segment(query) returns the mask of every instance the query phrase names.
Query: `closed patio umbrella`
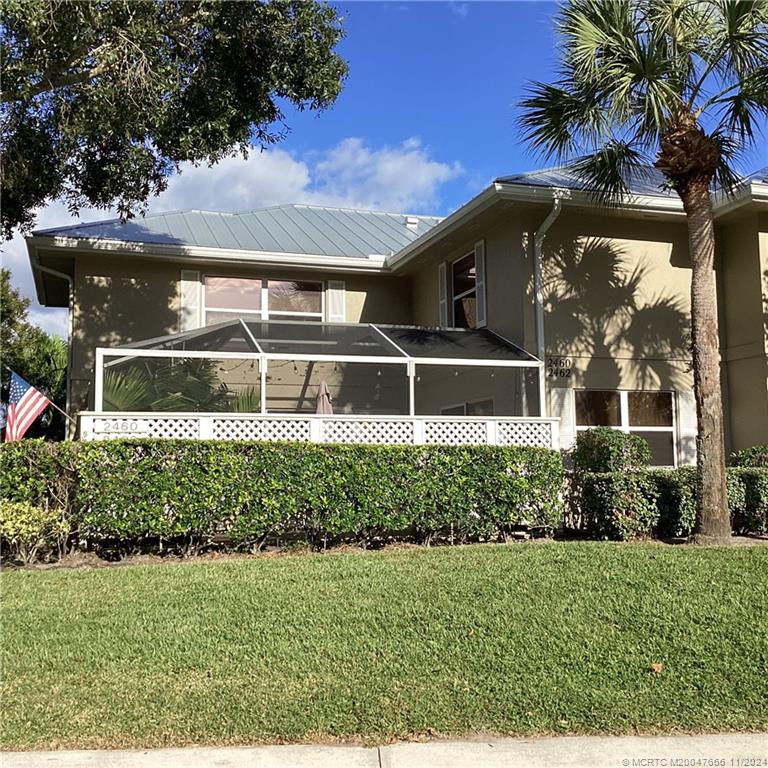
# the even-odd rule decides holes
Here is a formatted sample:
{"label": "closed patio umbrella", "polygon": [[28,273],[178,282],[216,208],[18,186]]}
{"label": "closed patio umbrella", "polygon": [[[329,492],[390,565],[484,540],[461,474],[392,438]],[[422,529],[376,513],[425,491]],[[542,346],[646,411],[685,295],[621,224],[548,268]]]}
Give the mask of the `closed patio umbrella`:
{"label": "closed patio umbrella", "polygon": [[331,415],[333,414],[333,409],[331,401],[331,396],[327,385],[325,381],[322,381],[319,387],[316,400],[316,414]]}

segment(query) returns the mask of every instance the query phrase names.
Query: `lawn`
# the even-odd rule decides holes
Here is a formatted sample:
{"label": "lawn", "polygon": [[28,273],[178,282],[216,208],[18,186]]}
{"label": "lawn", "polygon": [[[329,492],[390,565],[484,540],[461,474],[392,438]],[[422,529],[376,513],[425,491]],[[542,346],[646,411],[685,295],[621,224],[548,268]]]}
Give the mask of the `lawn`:
{"label": "lawn", "polygon": [[2,573],[2,744],[4,748],[104,747],[349,739],[381,740],[418,734],[504,733],[508,734],[752,730],[768,729],[768,547],[705,548],[552,542],[251,559],[85,570],[19,571]]}

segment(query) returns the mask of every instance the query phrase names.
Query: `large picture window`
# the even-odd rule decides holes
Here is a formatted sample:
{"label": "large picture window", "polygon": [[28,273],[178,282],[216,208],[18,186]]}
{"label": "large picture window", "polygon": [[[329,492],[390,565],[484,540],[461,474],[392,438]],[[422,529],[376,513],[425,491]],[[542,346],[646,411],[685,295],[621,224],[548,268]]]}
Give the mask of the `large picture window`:
{"label": "large picture window", "polygon": [[652,463],[657,466],[675,466],[675,456],[674,396],[672,392],[646,391],[575,390],[576,425],[577,431],[599,426],[606,426],[642,436],[649,442],[652,453]]}
{"label": "large picture window", "polygon": [[206,276],[204,280],[205,325],[210,325],[231,319],[296,320],[323,321],[323,286],[322,282]]}
{"label": "large picture window", "polygon": [[451,287],[453,322],[454,327],[473,329],[477,327],[477,296],[475,252],[465,256],[453,263],[451,276],[452,280]]}

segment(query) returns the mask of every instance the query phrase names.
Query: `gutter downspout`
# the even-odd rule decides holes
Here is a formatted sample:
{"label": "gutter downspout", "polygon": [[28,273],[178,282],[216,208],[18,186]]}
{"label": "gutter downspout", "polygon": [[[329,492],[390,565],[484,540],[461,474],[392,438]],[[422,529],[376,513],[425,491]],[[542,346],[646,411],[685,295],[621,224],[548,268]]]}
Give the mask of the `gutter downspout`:
{"label": "gutter downspout", "polygon": [[534,280],[537,356],[541,362],[539,368],[539,404],[540,416],[548,415],[548,408],[546,402],[545,358],[544,314],[541,257],[542,246],[548,231],[558,217],[562,209],[562,200],[560,196],[555,196],[552,209],[538,229],[534,234]]}
{"label": "gutter downspout", "polygon": [[[67,348],[68,346],[65,400],[65,410],[68,415],[70,414],[71,399],[70,387],[71,381],[72,359],[73,323],[74,293],[74,280],[70,275],[40,264],[36,253],[29,258],[33,269],[42,273],[46,273],[58,278],[66,280],[68,284],[68,331]],[[66,426],[68,437],[74,437],[70,432],[70,424],[73,422],[67,422]]]}

